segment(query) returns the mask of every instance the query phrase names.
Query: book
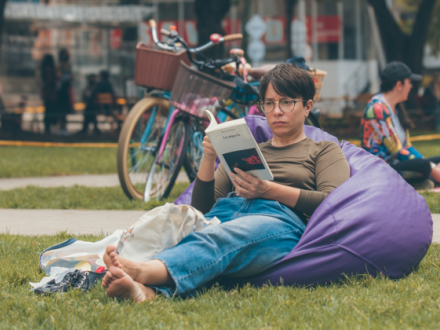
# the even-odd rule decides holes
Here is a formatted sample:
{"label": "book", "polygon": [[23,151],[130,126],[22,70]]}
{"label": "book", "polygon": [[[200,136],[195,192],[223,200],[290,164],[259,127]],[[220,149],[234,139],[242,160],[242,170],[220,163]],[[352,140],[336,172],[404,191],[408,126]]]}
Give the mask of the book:
{"label": "book", "polygon": [[205,132],[208,136],[217,154],[224,166],[228,174],[231,172],[235,173],[234,168],[238,168],[246,172],[263,180],[273,180],[273,175],[246,122],[243,118],[230,121],[218,124],[214,116],[209,110],[205,110],[210,121],[210,123]]}

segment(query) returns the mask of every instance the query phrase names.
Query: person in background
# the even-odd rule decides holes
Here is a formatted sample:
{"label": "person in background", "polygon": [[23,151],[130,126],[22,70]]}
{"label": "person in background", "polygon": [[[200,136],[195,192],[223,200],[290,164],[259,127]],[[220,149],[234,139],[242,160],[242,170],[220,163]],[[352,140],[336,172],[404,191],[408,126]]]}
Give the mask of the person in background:
{"label": "person in background", "polygon": [[84,113],[84,119],[83,128],[81,133],[87,133],[88,131],[89,123],[92,123],[95,134],[101,134],[98,128],[97,117],[96,119],[97,110],[95,102],[92,99],[92,94],[96,88],[97,82],[97,78],[96,74],[89,74],[87,77],[87,85],[83,92],[82,98],[86,106]]}
{"label": "person in background", "polygon": [[[96,86],[96,87],[92,93],[91,98],[92,102],[98,103],[98,99],[97,98],[99,94],[111,94],[113,102],[114,102],[116,97],[115,96],[114,90],[112,84],[109,79],[109,72],[104,70],[100,72],[99,77],[100,75],[100,80]],[[105,106],[105,113],[106,115],[110,115],[110,107],[107,103]]]}
{"label": "person in background", "polygon": [[64,48],[59,51],[58,77],[59,75],[58,100],[59,109],[60,117],[60,129],[62,134],[68,134],[66,127],[67,122],[66,119],[66,115],[73,112],[74,95],[72,85],[73,77],[70,62],[70,57],[69,53],[67,49]]}
{"label": "person in background", "polygon": [[422,108],[424,115],[429,116],[433,116],[435,121],[436,130],[440,132],[440,112],[439,108],[440,96],[440,73],[437,73],[434,78],[430,86],[425,89],[422,100]]}
{"label": "person in background", "polygon": [[423,190],[433,188],[434,184],[429,178],[431,177],[436,183],[440,184],[440,156],[427,159],[411,145],[408,130],[414,127],[405,110],[402,103],[407,100],[411,89],[413,80],[420,81],[422,76],[413,73],[403,62],[391,62],[384,69],[382,75],[381,93],[374,95],[365,108],[361,122],[361,146],[369,152],[383,159],[417,189]]}
{"label": "person in background", "polygon": [[99,94],[109,94],[113,95],[114,98],[115,96],[114,90],[112,84],[109,79],[109,72],[104,70],[102,71],[101,71],[99,75],[100,79],[95,89],[92,94],[92,97],[96,97]]}
{"label": "person in background", "polygon": [[45,125],[45,133],[50,135],[50,128],[52,124],[56,124],[57,120],[56,116],[58,109],[58,103],[57,84],[58,80],[57,76],[57,72],[54,59],[51,54],[46,54],[43,58],[41,64],[41,77],[42,83],[41,98],[43,102],[45,109],[44,123]]}

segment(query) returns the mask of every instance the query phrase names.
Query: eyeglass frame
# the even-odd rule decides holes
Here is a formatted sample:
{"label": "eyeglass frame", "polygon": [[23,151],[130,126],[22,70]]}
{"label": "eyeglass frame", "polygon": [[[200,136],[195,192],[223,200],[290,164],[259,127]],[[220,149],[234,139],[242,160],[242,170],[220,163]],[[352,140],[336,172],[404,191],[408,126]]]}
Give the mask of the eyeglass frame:
{"label": "eyeglass frame", "polygon": [[[264,109],[264,105],[263,107],[262,103],[266,102],[263,100],[256,103],[259,105],[260,109],[264,114],[268,114],[273,112],[275,109],[275,105],[278,104],[278,107],[282,113],[290,113],[294,111],[296,104],[297,103],[302,102],[303,104],[303,106],[306,102],[302,99],[298,101],[298,100],[286,98],[284,98],[279,101],[270,101],[274,103],[274,107],[273,108],[270,112],[266,112]],[[294,102],[294,105],[291,111],[283,111],[280,106],[280,102],[281,102],[285,100],[289,100]]]}

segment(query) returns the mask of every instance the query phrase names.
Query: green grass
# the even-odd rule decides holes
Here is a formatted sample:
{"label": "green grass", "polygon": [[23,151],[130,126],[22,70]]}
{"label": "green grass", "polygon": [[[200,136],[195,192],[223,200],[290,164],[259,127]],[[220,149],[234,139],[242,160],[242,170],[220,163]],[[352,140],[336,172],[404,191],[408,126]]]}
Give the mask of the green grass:
{"label": "green grass", "polygon": [[431,213],[440,213],[440,195],[439,193],[429,192],[421,192],[420,194],[426,199],[428,206],[430,209]]}
{"label": "green grass", "polygon": [[[261,288],[246,287],[227,290],[217,287],[211,288],[195,298],[184,300],[178,298],[171,300],[160,297],[151,303],[136,304],[109,299],[100,285],[86,293],[74,291],[50,296],[38,296],[31,292],[28,282],[37,282],[44,276],[39,269],[38,256],[44,248],[68,239],[72,236],[64,232],[54,236],[24,236],[0,234],[0,329],[279,329],[435,329],[440,327],[440,245],[433,245],[417,270],[408,277],[398,280],[366,276],[352,277],[330,285],[311,288],[266,286]],[[90,236],[74,236],[86,241],[95,241],[103,237]]]}
{"label": "green grass", "polygon": [[[33,186],[5,191],[0,191],[0,208],[25,209],[90,209],[99,210],[103,209],[112,210],[139,210],[150,209],[162,205],[166,202],[173,202],[186,188],[189,183],[177,183],[173,189],[168,199],[160,201],[152,201],[147,203],[136,200],[130,200],[125,196],[120,187],[94,188],[81,186],[50,188],[42,188]],[[440,213],[440,194],[431,192],[422,192],[421,195],[424,196],[432,213]]]}
{"label": "green grass", "polygon": [[[81,148],[59,147],[0,147],[0,178],[27,177],[68,175],[89,174],[104,174],[117,172],[116,161],[117,148]],[[413,145],[426,157],[430,157],[440,155],[440,140],[428,141],[414,142]]]}
{"label": "green grass", "polygon": [[92,148],[48,147],[0,147],[0,178],[25,177],[51,176],[85,174],[104,174],[117,172],[116,161],[117,148]]}
{"label": "green grass", "polygon": [[37,209],[91,209],[98,210],[102,209],[113,210],[147,210],[162,205],[166,202],[173,202],[187,187],[189,183],[176,183],[170,195],[167,199],[159,201],[154,200],[147,203],[137,200],[129,200],[124,194],[120,187],[93,188],[81,186],[49,188],[42,188],[33,186],[5,191],[0,191],[0,208]]}
{"label": "green grass", "polygon": [[440,140],[435,140],[431,141],[424,141],[414,142],[412,143],[414,147],[415,148],[423,155],[427,158],[431,157],[438,156],[440,155]]}

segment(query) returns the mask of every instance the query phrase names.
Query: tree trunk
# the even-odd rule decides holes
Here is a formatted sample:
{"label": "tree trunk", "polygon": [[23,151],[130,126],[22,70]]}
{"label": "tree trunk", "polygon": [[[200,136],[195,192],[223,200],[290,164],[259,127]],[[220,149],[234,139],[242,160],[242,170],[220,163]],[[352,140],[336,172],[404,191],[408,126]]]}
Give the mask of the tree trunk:
{"label": "tree trunk", "polygon": [[[368,0],[374,9],[386,56],[387,62],[396,61],[400,61],[408,65],[414,73],[423,73],[423,65],[424,47],[426,43],[428,31],[432,18],[432,13],[437,0],[422,0],[414,22],[412,33],[409,35],[403,32],[393,17],[386,4],[385,0]],[[416,108],[416,103],[414,97],[417,93],[421,82],[413,82],[413,87],[409,98],[406,104],[408,108]]]}
{"label": "tree trunk", "polygon": [[294,55],[292,51],[291,42],[292,42],[291,37],[291,23],[294,16],[294,10],[296,3],[297,5],[297,0],[285,0],[285,4],[286,16],[285,14],[286,22],[285,30],[286,40],[286,49],[287,59],[291,58]]}
{"label": "tree trunk", "polygon": [[423,67],[422,63],[423,59],[423,52],[427,37],[428,29],[432,19],[432,13],[437,0],[422,0],[414,23],[411,35],[405,34],[401,29],[388,8],[385,0],[368,0],[374,9],[386,56],[388,62],[395,61],[399,61],[403,62],[409,66],[414,73],[422,73]]}
{"label": "tree trunk", "polygon": [[[224,35],[224,32],[222,26],[222,20],[228,12],[230,8],[230,0],[195,0],[194,6],[197,17],[198,41],[199,45],[207,43],[210,39],[210,34],[216,33]],[[219,45],[204,52],[205,55],[210,58],[222,58],[224,49],[223,45]]]}
{"label": "tree trunk", "polygon": [[423,63],[424,49],[427,39],[429,28],[432,21],[432,14],[437,0],[424,0],[421,4],[418,11],[411,35],[409,39],[409,43],[404,51],[404,61],[414,72],[418,73],[422,73],[423,69]]}

